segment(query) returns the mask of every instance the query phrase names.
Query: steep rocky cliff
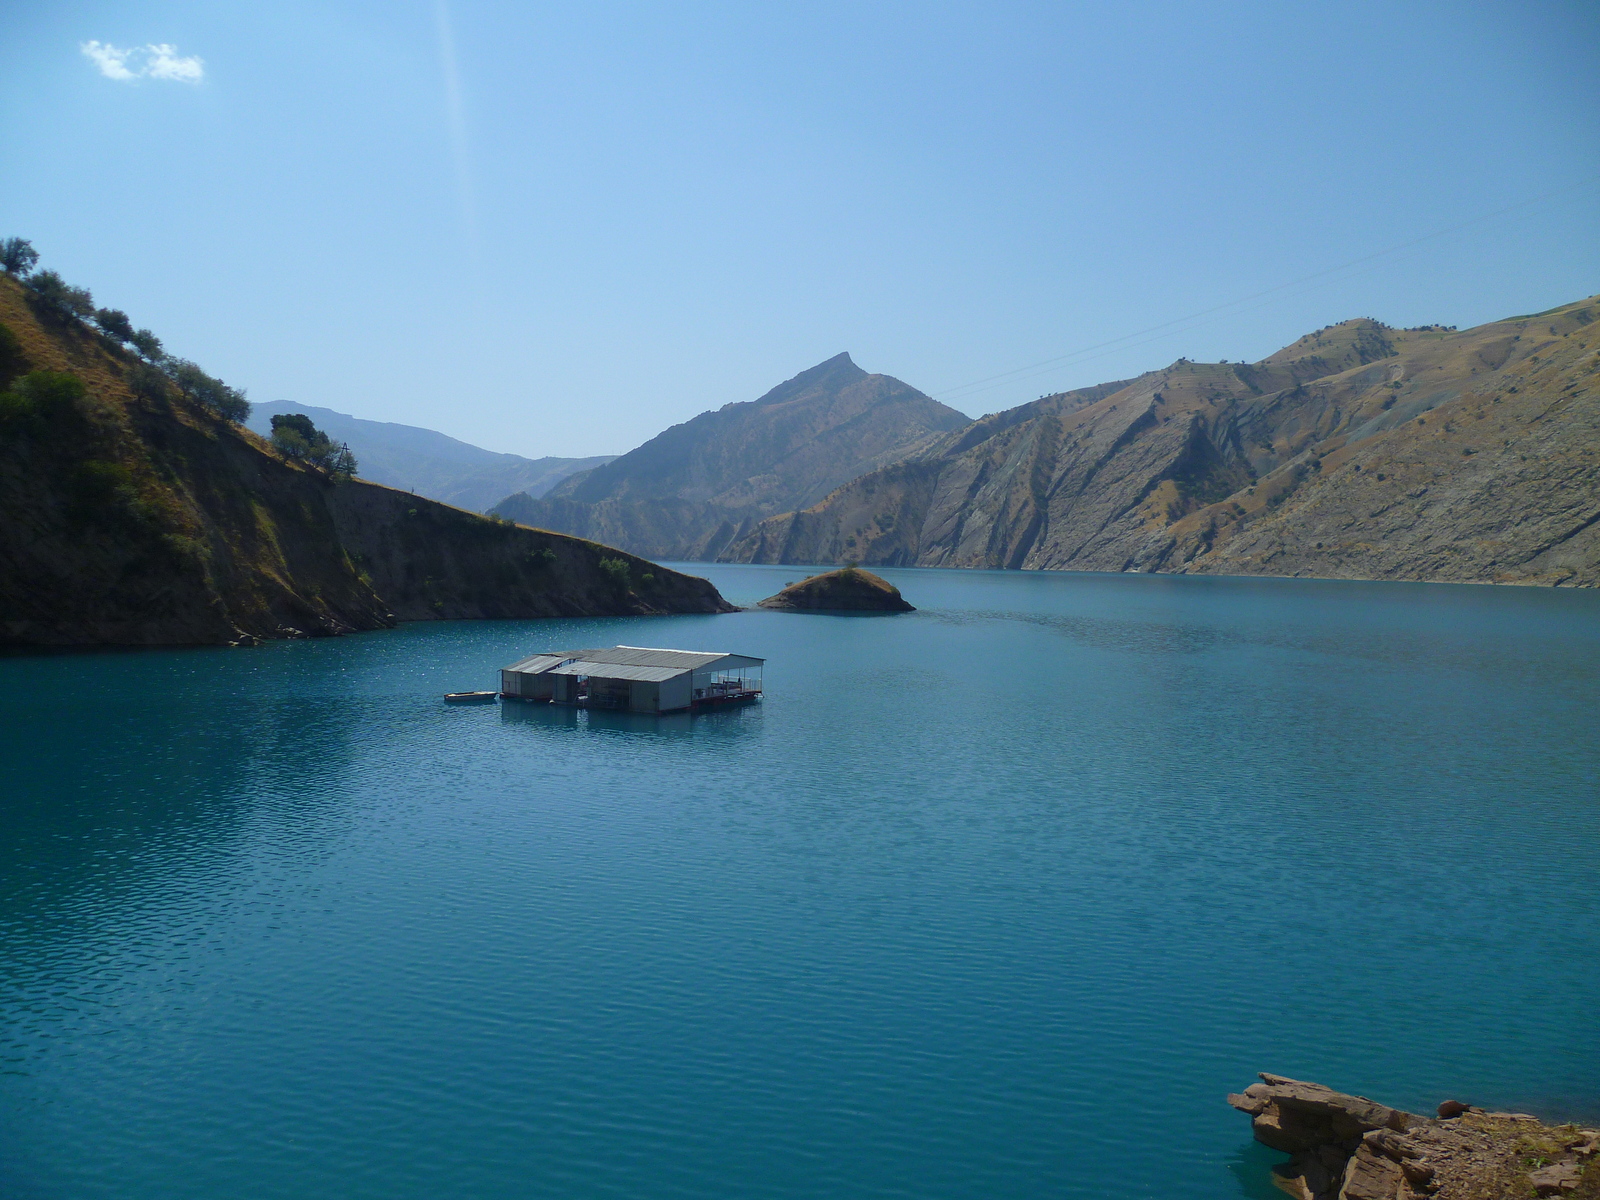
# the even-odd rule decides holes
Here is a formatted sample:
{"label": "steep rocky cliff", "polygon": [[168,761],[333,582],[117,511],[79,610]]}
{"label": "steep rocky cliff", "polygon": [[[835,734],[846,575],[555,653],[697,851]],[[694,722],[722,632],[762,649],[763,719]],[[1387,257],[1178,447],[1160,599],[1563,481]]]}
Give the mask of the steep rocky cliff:
{"label": "steep rocky cliff", "polygon": [[513,525],[378,485],[357,481],[327,488],[326,499],[338,536],[353,563],[399,619],[614,615],[735,611],[707,580],[673,571],[628,553],[571,536]]}
{"label": "steep rocky cliff", "polygon": [[1492,1112],[1451,1099],[1439,1104],[1437,1120],[1394,1109],[1360,1096],[1337,1092],[1323,1085],[1263,1072],[1258,1082],[1227,1098],[1232,1107],[1251,1115],[1255,1140],[1293,1157],[1272,1169],[1272,1183],[1295,1200],[1407,1200],[1428,1196],[1440,1200],[1510,1200],[1523,1197],[1566,1195],[1578,1200],[1600,1196],[1600,1131],[1575,1125],[1547,1126],[1528,1113]]}
{"label": "steep rocky cliff", "polygon": [[610,463],[563,481],[544,500],[512,496],[492,511],[518,521],[610,542],[652,556],[708,559],[763,518],[817,502],[840,484],[919,451],[940,435],[969,424],[967,418],[892,377],[866,373],[842,353],[806,371],[751,402],[730,404],[670,429]]}
{"label": "steep rocky cliff", "polygon": [[768,518],[722,552],[731,561],[1155,571],[1600,585],[1600,303],[1593,299],[1460,332],[1439,327],[1399,331],[1365,319],[1319,330],[1259,363],[1178,363],[1135,380],[1057,397],[983,419],[904,460],[850,482],[808,510]]}
{"label": "steep rocky cliff", "polygon": [[223,643],[243,638],[327,634],[384,627],[398,618],[571,615],[724,610],[728,607],[711,585],[592,543],[513,526],[359,480],[337,485],[320,472],[280,458],[263,440],[184,399],[155,372],[75,320],[41,317],[15,280],[0,281],[0,441],[0,644],[41,645]]}

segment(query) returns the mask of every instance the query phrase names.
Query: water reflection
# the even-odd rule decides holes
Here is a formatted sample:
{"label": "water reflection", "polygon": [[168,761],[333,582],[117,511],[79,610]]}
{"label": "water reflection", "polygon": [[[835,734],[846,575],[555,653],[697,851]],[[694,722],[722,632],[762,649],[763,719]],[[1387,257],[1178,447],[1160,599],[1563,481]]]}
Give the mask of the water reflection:
{"label": "water reflection", "polygon": [[582,709],[567,705],[502,700],[500,707],[500,723],[509,726],[529,726],[544,729],[594,733],[621,733],[647,738],[681,738],[693,735],[724,739],[746,737],[757,730],[760,719],[760,702],[734,708],[660,714],[637,713],[602,709]]}
{"label": "water reflection", "polygon": [[227,664],[205,687],[175,680],[155,656],[119,657],[119,672],[134,664],[134,677],[118,683],[122,695],[161,695],[156,705],[101,699],[73,678],[39,682],[43,703],[9,711],[0,740],[0,794],[4,794],[5,838],[0,848],[0,920],[11,930],[50,924],[58,912],[95,915],[158,885],[162,876],[193,873],[198,855],[233,854],[252,829],[270,823],[274,840],[300,846],[328,835],[323,822],[328,807],[347,789],[359,726],[344,707],[282,696],[270,681],[255,681],[249,695],[227,685]]}

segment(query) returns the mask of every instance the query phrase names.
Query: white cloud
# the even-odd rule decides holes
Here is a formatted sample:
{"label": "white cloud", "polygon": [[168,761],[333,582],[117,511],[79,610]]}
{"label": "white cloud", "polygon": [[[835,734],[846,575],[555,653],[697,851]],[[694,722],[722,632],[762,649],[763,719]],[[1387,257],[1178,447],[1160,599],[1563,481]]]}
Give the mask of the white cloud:
{"label": "white cloud", "polygon": [[137,76],[127,69],[126,62],[131,52],[94,40],[82,44],[80,48],[83,54],[94,62],[105,77],[120,80],[131,80]]}
{"label": "white cloud", "polygon": [[204,61],[197,56],[180,57],[175,46],[163,43],[124,49],[94,39],[81,44],[80,49],[98,68],[104,77],[121,81],[132,81],[142,77],[194,84],[200,83],[204,76]]}
{"label": "white cloud", "polygon": [[146,46],[150,56],[145,70],[149,77],[189,83],[199,83],[203,78],[203,62],[198,56],[178,57],[175,46],[168,44]]}

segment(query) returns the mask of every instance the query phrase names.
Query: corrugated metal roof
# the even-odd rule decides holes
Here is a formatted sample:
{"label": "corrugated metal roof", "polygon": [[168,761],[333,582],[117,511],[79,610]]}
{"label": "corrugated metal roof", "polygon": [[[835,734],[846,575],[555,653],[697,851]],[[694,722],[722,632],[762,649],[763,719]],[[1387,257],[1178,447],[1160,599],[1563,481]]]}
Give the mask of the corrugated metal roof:
{"label": "corrugated metal roof", "polygon": [[606,650],[584,654],[589,661],[641,666],[674,667],[681,669],[699,668],[726,656],[724,652],[695,652],[669,649],[626,646],[616,646]]}
{"label": "corrugated metal roof", "polygon": [[[648,678],[667,678],[687,670],[701,670],[713,665],[718,669],[761,665],[765,660],[718,652],[696,652],[659,648],[617,646],[559,652],[545,652],[531,656],[505,669],[530,674],[550,672],[560,664],[572,660],[579,660],[592,665],[603,664],[609,667],[625,667],[671,668],[667,675]],[[562,670],[563,674],[597,674],[614,678],[646,678],[617,674],[611,671],[587,671],[577,672]]]}
{"label": "corrugated metal roof", "polygon": [[691,669],[684,667],[663,667],[614,664],[580,660],[576,660],[551,669],[544,673],[553,675],[588,676],[592,678],[661,682],[686,674]]}
{"label": "corrugated metal roof", "polygon": [[731,654],[727,654],[722,656],[710,665],[711,669],[718,670],[730,670],[747,667],[759,667],[764,666],[765,659]]}
{"label": "corrugated metal roof", "polygon": [[534,655],[519,661],[503,669],[508,671],[535,674],[541,673],[566,660],[566,656],[543,653]]}

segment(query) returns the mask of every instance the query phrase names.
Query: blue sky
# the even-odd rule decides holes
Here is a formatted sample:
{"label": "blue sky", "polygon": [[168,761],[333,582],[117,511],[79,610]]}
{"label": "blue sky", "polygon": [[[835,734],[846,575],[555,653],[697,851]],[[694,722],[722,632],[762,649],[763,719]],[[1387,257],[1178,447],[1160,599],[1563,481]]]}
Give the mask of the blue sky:
{"label": "blue sky", "polygon": [[[619,452],[702,410],[746,399],[841,349],[974,415],[1173,361],[1258,358],[1307,331],[1351,316],[1466,326],[1600,292],[1600,4],[1531,0],[1442,3],[797,4],[561,5],[470,0],[300,4],[64,3],[10,10],[0,55],[0,234],[30,237],[50,265],[260,401],[285,399],[438,429],[484,446],[531,455]],[[126,53],[108,77],[105,46]]]}

